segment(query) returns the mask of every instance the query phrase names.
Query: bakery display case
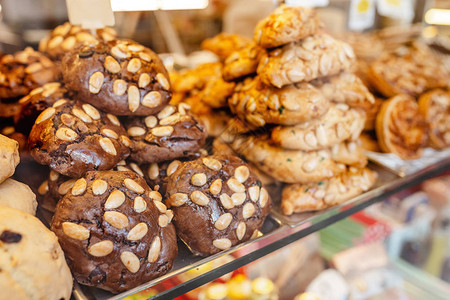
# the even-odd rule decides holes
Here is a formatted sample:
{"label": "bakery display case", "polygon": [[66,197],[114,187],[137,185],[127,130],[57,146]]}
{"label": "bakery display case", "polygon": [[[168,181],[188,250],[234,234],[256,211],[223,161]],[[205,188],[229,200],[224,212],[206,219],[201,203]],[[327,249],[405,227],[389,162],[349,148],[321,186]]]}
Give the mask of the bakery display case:
{"label": "bakery display case", "polygon": [[[432,3],[396,4],[389,1],[319,1],[306,7],[304,1],[264,4],[253,14],[242,16],[237,3],[227,5],[221,1],[196,1],[182,7],[180,1],[130,2],[100,0],[96,2],[67,0],[68,18],[57,8],[58,27],[50,24],[40,38],[30,38],[26,32],[31,29],[11,13],[0,30],[15,29],[21,42],[0,38],[0,104],[0,190],[0,214],[12,215],[0,220],[0,250],[6,270],[14,273],[16,254],[33,250],[26,227],[34,222],[45,225],[37,235],[49,235],[44,244],[54,249],[48,253],[37,247],[38,254],[58,265],[62,284],[46,293],[45,286],[53,279],[42,280],[34,289],[45,298],[99,299],[172,299],[183,296],[204,299],[245,299],[251,296],[226,295],[226,288],[238,291],[243,287],[257,299],[276,299],[277,288],[270,280],[239,275],[242,267],[260,263],[263,258],[311,235],[321,235],[323,247],[330,246],[346,228],[332,225],[350,216],[360,218],[361,211],[450,170],[450,86],[445,43],[447,28],[438,14],[419,19]],[[30,277],[3,280],[8,295],[30,294]],[[232,32],[229,22],[236,19],[249,21],[251,36]],[[3,15],[17,7],[9,0],[0,8]],[[398,22],[408,24],[414,21],[422,25],[381,28]],[[209,28],[192,20],[202,19],[219,26]],[[323,249],[322,256],[334,263],[330,249]],[[394,260],[397,268],[406,274],[408,267]],[[156,24],[155,35],[141,34]],[[404,13],[390,14],[392,4]],[[191,47],[198,51],[187,56],[183,52]],[[93,5],[100,14],[87,13]],[[190,29],[182,39],[183,25]],[[7,280],[18,284],[7,289]],[[204,290],[196,289],[215,280]],[[226,278],[231,281],[226,286],[220,283]],[[287,280],[281,274],[277,284]]]}

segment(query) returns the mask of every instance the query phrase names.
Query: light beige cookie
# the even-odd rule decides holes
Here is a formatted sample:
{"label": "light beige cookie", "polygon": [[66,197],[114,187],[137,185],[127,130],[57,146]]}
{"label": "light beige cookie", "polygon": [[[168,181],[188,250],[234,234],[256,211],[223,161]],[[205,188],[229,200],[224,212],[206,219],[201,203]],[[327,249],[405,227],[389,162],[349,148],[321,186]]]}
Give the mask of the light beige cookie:
{"label": "light beige cookie", "polygon": [[17,166],[20,160],[18,148],[19,146],[18,142],[5,136],[0,134],[0,183],[6,179],[14,174],[16,166]]}
{"label": "light beige cookie", "polygon": [[228,56],[224,62],[222,73],[224,80],[228,81],[232,81],[254,73],[256,73],[257,68],[259,61],[263,55],[266,51],[262,48],[254,44],[252,44],[242,49],[234,52],[229,56]]}
{"label": "light beige cookie", "polygon": [[348,44],[337,40],[325,33],[319,33],[297,42],[293,42],[271,51],[262,57],[257,69],[257,73],[265,84],[270,84],[279,88],[294,83],[308,81],[321,77],[335,75],[343,71],[349,70],[355,62],[355,56],[353,50]]}
{"label": "light beige cookie", "polygon": [[253,43],[252,41],[246,37],[237,34],[221,33],[211,38],[205,39],[201,44],[201,48],[212,52],[218,56],[222,60],[226,59],[232,52],[237,51]]}
{"label": "light beige cookie", "polygon": [[35,215],[37,206],[36,195],[32,191],[29,186],[20,182],[16,181],[12,179],[7,179],[2,183],[0,185],[0,205],[6,206],[18,209],[32,215]]}
{"label": "light beige cookie", "polygon": [[273,129],[271,135],[271,139],[275,144],[287,149],[292,149],[308,151],[328,148],[334,145],[342,142],[347,139],[356,140],[364,128],[365,118],[365,114],[362,110],[350,108],[345,104],[332,104],[327,113],[320,118],[293,126],[278,126]]}
{"label": "light beige cookie", "polygon": [[398,94],[407,94],[416,97],[428,89],[443,87],[447,86],[449,75],[442,62],[438,59],[426,48],[415,45],[411,47],[403,46],[392,52],[387,52],[382,55],[376,60],[370,64],[368,72],[368,79],[378,92],[382,93],[385,97],[392,97]]}
{"label": "light beige cookie", "polygon": [[418,103],[420,112],[429,124],[429,145],[434,148],[438,149],[442,149],[450,146],[450,92],[447,90],[439,89],[435,89],[420,96]]}
{"label": "light beige cookie", "polygon": [[267,137],[257,137],[253,136],[247,137],[241,136],[237,136],[231,144],[232,148],[238,153],[254,164],[258,168],[264,172],[269,174],[280,181],[290,183],[301,183],[316,182],[336,176],[345,170],[345,166],[334,161],[331,156],[331,149],[307,152],[298,150],[288,150],[278,147],[270,145],[269,141]]}
{"label": "light beige cookie", "polygon": [[259,77],[247,78],[244,82],[237,84],[234,95],[229,99],[229,106],[232,112],[238,115],[238,117],[257,127],[264,126],[266,123],[286,125],[295,125],[321,116],[325,114],[329,107],[329,102],[318,89],[307,83],[286,86],[281,89],[266,85],[260,81]]}
{"label": "light beige cookie", "polygon": [[261,46],[267,48],[273,48],[290,42],[297,41],[307,36],[314,34],[321,26],[320,22],[314,10],[303,7],[295,7],[283,5],[279,7],[271,14],[257,24],[254,35],[254,41]]}
{"label": "light beige cookie", "polygon": [[63,252],[54,233],[47,229],[38,219],[31,215],[16,209],[0,205],[0,299],[70,299],[72,290],[72,278],[71,273],[66,263]]}
{"label": "light beige cookie", "polygon": [[378,177],[376,172],[366,168],[359,169],[351,167],[347,169],[347,171],[336,177],[316,183],[304,184],[288,184],[283,188],[281,204],[282,212],[287,215],[303,212],[321,210],[344,202],[370,189],[375,183]]}
{"label": "light beige cookie", "polygon": [[340,74],[328,77],[319,78],[311,82],[315,87],[319,88],[322,93],[331,101],[338,103],[345,103],[352,107],[365,108],[374,104],[375,100],[373,95],[369,91],[362,81],[355,74],[348,72],[342,72]]}
{"label": "light beige cookie", "polygon": [[356,167],[361,168],[367,165],[368,161],[366,156],[364,153],[363,149],[359,140],[354,141],[346,141],[342,143],[337,144],[331,147],[331,158],[337,163],[343,164]]}

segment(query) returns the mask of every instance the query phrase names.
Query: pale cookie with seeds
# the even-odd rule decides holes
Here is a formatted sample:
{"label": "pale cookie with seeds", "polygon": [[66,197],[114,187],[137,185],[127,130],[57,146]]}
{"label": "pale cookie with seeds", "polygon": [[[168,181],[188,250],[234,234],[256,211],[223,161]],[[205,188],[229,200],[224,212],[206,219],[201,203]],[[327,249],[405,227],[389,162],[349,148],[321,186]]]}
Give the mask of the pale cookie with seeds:
{"label": "pale cookie with seeds", "polygon": [[71,93],[63,86],[58,82],[52,82],[44,85],[33,90],[27,95],[19,100],[20,105],[20,111],[14,116],[15,130],[28,136],[36,119],[42,111],[51,106],[56,102],[67,97],[71,97]]}
{"label": "pale cookie with seeds", "polygon": [[45,227],[40,220],[33,216],[20,210],[0,205],[0,264],[1,274],[0,287],[2,299],[62,299],[67,300],[71,298],[73,282],[71,273],[55,234]]}
{"label": "pale cookie with seeds", "polygon": [[271,14],[260,21],[255,28],[254,37],[254,41],[261,46],[267,48],[272,48],[302,39],[315,33],[320,29],[321,24],[314,10],[303,7],[296,7],[281,5]]}
{"label": "pale cookie with seeds", "polygon": [[450,146],[450,91],[441,89],[435,89],[420,96],[419,101],[418,99],[419,111],[428,123],[429,129],[429,145],[436,149],[443,149]]}
{"label": "pale cookie with seeds", "polygon": [[71,189],[58,203],[52,222],[51,229],[55,232],[64,251],[69,265],[75,278],[79,283],[104,289],[115,293],[127,290],[149,281],[166,273],[170,270],[177,253],[177,241],[174,227],[171,223],[172,213],[160,200],[152,199],[152,194],[159,193],[150,189],[143,178],[133,172],[107,171],[92,171],[76,181]]}
{"label": "pale cookie with seeds", "polygon": [[5,136],[0,134],[0,183],[4,181],[13,175],[15,171],[16,166],[20,163],[19,151],[19,146],[18,142]]}
{"label": "pale cookie with seeds", "polygon": [[391,52],[385,52],[377,59],[370,64],[367,76],[371,85],[379,92],[387,97],[392,97],[398,94],[406,94],[417,97],[426,90],[448,86],[448,79],[449,75],[443,63],[433,55],[428,49],[415,45],[411,47],[403,46]]}
{"label": "pale cookie with seeds", "polygon": [[56,101],[53,106],[46,109],[39,115],[30,133],[28,141],[31,153],[37,162],[48,166],[52,169],[64,175],[72,177],[80,177],[89,170],[105,170],[110,169],[129,155],[131,143],[125,130],[114,115],[104,113],[96,109],[91,104],[65,100]]}
{"label": "pale cookie with seeds", "polygon": [[166,205],[174,211],[174,223],[178,235],[188,246],[195,255],[210,255],[229,248],[250,239],[254,231],[260,229],[270,210],[271,202],[267,191],[261,184],[249,166],[236,156],[222,155],[214,155],[200,158],[196,160],[183,163],[173,174],[169,176],[166,195]]}
{"label": "pale cookie with seeds", "polygon": [[79,100],[93,105],[103,111],[117,115],[133,115],[144,116],[157,113],[164,108],[171,98],[171,86],[167,71],[158,56],[151,50],[135,42],[124,40],[114,40],[107,42],[101,42],[94,46],[86,46],[75,49],[65,55],[62,61],[63,69],[63,77],[67,88],[76,92]]}
{"label": "pale cookie with seeds", "polygon": [[318,88],[326,98],[333,102],[339,103],[343,103],[355,108],[360,108],[367,110],[375,104],[375,98],[364,84],[361,79],[354,74],[349,72],[344,72],[333,76],[320,78],[312,81],[311,84]]}
{"label": "pale cookie with seeds", "polygon": [[207,50],[217,55],[221,60],[225,60],[232,52],[237,51],[253,43],[252,41],[246,37],[236,34],[223,33],[219,33],[219,34],[211,38],[206,39],[201,43],[201,47],[203,50]]}
{"label": "pale cookie with seeds", "polygon": [[344,165],[335,161],[331,154],[331,149],[327,149],[316,151],[289,150],[274,146],[270,143],[270,139],[266,136],[236,136],[230,144],[234,150],[248,161],[253,163],[262,171],[269,174],[280,181],[290,183],[303,183],[316,182],[336,176],[344,171]]}
{"label": "pale cookie with seeds", "polygon": [[116,38],[117,32],[112,28],[108,27],[97,29],[93,35],[89,29],[85,29],[78,25],[73,25],[68,22],[63,23],[55,28],[39,42],[39,51],[45,53],[53,60],[61,60],[65,53],[75,48],[85,45],[94,45],[101,41],[110,41]]}
{"label": "pale cookie with seeds", "polygon": [[419,106],[414,98],[405,94],[401,94],[384,101],[376,118],[376,133],[379,145],[382,151],[395,154],[404,160],[415,159],[420,158],[428,142],[429,137],[428,132],[428,125],[426,120],[419,111]]}
{"label": "pale cookie with seeds", "polygon": [[304,212],[321,210],[336,205],[341,204],[350,199],[357,196],[362,193],[368,191],[375,183],[378,176],[376,172],[366,168],[359,169],[350,167],[343,173],[336,177],[316,183],[302,184],[290,184],[285,186],[282,193],[281,208],[283,213],[287,215]]}
{"label": "pale cookie with seeds", "polygon": [[362,110],[350,108],[345,104],[332,104],[327,113],[320,118],[293,126],[278,126],[273,129],[271,133],[271,138],[274,144],[286,149],[290,149],[307,151],[325,149],[342,142],[347,139],[356,140],[363,130],[365,122],[365,114]]}
{"label": "pale cookie with seeds", "polygon": [[6,98],[12,98],[24,96],[34,89],[46,83],[56,81],[59,79],[61,72],[59,66],[53,62],[43,54],[33,50],[30,46],[21,51],[11,54],[4,55],[0,59],[0,99],[4,102]]}
{"label": "pale cookie with seeds", "polygon": [[286,86],[280,89],[266,85],[261,81],[259,77],[247,78],[244,82],[237,84],[234,94],[229,100],[229,106],[232,112],[238,115],[239,118],[257,127],[261,127],[267,124],[294,125],[317,118],[325,114],[329,107],[329,100],[323,96],[319,90],[307,83]]}
{"label": "pale cookie with seeds", "polygon": [[259,61],[263,55],[266,51],[262,48],[254,44],[252,44],[240,50],[236,50],[233,52],[225,59],[223,68],[222,73],[223,78],[227,81],[231,81],[236,80],[249,75],[256,73],[257,68]]}
{"label": "pale cookie with seeds", "polygon": [[196,156],[205,143],[207,133],[203,126],[193,117],[184,111],[180,111],[177,106],[169,105],[162,110],[157,114],[145,117],[130,117],[123,123],[132,142],[132,147],[131,158],[138,163],[150,163],[166,161],[178,158]]}
{"label": "pale cookie with seeds", "polygon": [[262,57],[258,66],[257,72],[263,82],[280,88],[293,83],[309,81],[321,77],[335,75],[341,72],[350,70],[355,62],[355,56],[353,50],[348,44],[337,40],[325,33],[320,33],[313,36],[308,37],[300,41],[287,44],[280,48],[271,51]]}

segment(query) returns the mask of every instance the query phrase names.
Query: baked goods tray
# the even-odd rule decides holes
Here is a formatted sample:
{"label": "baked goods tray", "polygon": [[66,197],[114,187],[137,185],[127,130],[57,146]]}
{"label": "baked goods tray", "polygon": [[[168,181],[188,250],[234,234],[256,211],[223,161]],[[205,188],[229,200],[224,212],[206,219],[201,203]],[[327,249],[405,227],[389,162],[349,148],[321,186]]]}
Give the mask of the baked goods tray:
{"label": "baked goods tray", "polygon": [[369,160],[387,169],[401,177],[408,175],[413,174],[422,169],[426,167],[437,163],[445,159],[450,157],[450,147],[439,151],[431,148],[426,148],[423,153],[421,158],[413,160],[403,160],[396,155],[391,153],[383,153],[368,151],[364,151],[369,159]]}
{"label": "baked goods tray", "polygon": [[[202,285],[220,277],[291,243],[353,214],[402,190],[416,185],[428,179],[450,170],[450,156],[440,161],[426,167],[415,173],[401,177],[378,165],[370,164],[370,168],[376,170],[379,175],[378,181],[373,189],[340,205],[319,212],[295,214],[290,216],[285,216],[281,214],[280,204],[281,186],[275,186],[269,187],[273,202],[272,212],[266,220],[260,234],[254,239],[225,251],[208,257],[197,257],[192,255],[184,244],[179,241],[179,254],[174,264],[172,271],[161,277],[123,293],[116,295],[95,288],[78,285],[74,287],[73,298],[81,300],[90,299],[120,299],[134,295],[149,288],[161,291],[151,299],[172,299],[188,292]],[[185,280],[180,278],[190,278]]]}

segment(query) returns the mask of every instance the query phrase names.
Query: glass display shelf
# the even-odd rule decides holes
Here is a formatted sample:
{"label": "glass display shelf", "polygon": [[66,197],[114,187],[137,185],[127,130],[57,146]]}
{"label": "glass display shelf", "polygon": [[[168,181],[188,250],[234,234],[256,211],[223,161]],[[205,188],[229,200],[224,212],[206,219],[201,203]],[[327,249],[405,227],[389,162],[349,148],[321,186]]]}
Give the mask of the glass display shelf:
{"label": "glass display shelf", "polygon": [[[379,175],[377,183],[371,190],[340,205],[322,211],[310,213],[302,213],[286,216],[281,213],[280,204],[281,186],[268,186],[272,199],[272,210],[257,237],[251,240],[214,255],[206,257],[195,257],[183,243],[179,241],[179,254],[171,271],[167,274],[135,288],[117,295],[98,289],[79,285],[75,286],[73,295],[76,300],[97,299],[121,299],[160,284],[165,287],[164,291],[153,297],[152,299],[173,299],[222,276],[289,244],[351,215],[402,190],[415,186],[423,181],[434,177],[442,173],[450,170],[450,156],[415,173],[404,177],[400,177],[384,168],[373,164],[369,164],[370,168],[376,170]],[[183,282],[178,278],[174,280],[177,276],[196,269],[206,269],[204,273],[196,272],[197,276],[188,275],[190,279]],[[233,259],[223,259],[227,256]]]}

